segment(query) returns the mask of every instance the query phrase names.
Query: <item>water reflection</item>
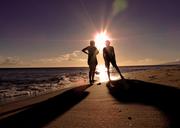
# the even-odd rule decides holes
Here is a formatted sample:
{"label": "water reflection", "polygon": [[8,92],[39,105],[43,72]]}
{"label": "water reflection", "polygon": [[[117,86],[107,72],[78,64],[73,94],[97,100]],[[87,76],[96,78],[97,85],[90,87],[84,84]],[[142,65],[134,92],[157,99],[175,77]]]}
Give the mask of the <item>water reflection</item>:
{"label": "water reflection", "polygon": [[[97,72],[96,71],[96,76],[99,82],[107,82],[108,81],[107,68],[103,65],[98,65],[96,70]],[[113,67],[110,67],[110,70],[111,80],[116,80],[120,78],[118,74],[114,71]]]}

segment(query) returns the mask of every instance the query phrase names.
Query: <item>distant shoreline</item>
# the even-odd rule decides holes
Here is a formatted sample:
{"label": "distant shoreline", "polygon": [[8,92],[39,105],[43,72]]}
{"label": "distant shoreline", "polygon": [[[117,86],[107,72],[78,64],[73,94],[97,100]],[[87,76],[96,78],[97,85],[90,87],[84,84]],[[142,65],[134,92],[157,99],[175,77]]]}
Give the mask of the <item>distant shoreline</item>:
{"label": "distant shoreline", "polygon": [[[85,69],[89,67],[0,67],[0,69],[65,69],[70,68],[74,69],[77,68],[81,68]],[[136,65],[122,66],[117,66],[120,67],[126,67],[124,68],[129,67],[159,67],[174,66],[180,66],[180,64],[173,64],[169,65],[165,64],[160,64],[158,65]]]}

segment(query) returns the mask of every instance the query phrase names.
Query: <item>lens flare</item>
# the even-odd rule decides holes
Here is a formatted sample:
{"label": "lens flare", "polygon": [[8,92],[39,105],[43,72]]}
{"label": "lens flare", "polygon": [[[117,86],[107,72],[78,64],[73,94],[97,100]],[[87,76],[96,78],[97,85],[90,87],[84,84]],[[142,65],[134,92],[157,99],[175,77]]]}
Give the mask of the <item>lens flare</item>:
{"label": "lens flare", "polygon": [[113,9],[113,13],[112,11],[113,15],[114,16],[115,16],[119,13],[123,11],[127,8],[128,4],[127,0],[115,0],[113,3],[112,7]]}

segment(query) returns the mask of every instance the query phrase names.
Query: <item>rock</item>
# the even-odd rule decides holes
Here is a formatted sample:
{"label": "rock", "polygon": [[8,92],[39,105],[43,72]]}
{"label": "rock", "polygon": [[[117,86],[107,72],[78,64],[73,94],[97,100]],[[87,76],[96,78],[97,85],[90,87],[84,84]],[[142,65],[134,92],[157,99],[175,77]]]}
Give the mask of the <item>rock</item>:
{"label": "rock", "polygon": [[128,117],[129,120],[132,120],[132,117]]}

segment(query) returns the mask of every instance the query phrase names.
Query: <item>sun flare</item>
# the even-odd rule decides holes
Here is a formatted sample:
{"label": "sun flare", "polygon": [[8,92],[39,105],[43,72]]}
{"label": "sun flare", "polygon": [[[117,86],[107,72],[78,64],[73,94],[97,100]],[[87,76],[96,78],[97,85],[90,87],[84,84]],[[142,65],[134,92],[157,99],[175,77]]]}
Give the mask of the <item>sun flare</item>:
{"label": "sun flare", "polygon": [[105,41],[110,39],[106,33],[104,32],[100,32],[102,33],[98,33],[95,37],[96,46],[98,49],[98,50],[102,51],[105,46]]}

